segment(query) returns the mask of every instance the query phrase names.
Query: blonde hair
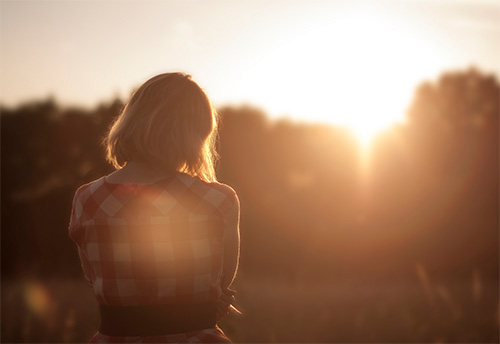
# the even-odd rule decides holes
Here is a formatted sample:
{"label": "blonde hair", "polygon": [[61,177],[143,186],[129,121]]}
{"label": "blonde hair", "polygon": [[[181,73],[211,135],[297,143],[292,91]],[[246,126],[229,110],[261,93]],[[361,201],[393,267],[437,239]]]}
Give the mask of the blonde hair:
{"label": "blonde hair", "polygon": [[193,81],[189,75],[181,73],[164,73],[151,78],[135,91],[121,113],[114,122],[104,142],[107,152],[107,160],[114,165],[117,169],[125,166],[128,161],[136,160],[173,172],[184,172],[209,182],[216,181],[214,165],[217,155],[215,148],[215,139],[217,127],[217,114],[206,94],[197,83]]}

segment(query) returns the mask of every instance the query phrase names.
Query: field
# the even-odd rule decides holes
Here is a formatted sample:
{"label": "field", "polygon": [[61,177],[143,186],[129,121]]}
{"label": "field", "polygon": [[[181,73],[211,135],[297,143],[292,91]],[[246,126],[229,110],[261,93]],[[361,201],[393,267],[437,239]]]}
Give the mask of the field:
{"label": "field", "polygon": [[[244,343],[332,342],[425,343],[498,343],[499,306],[498,301],[498,287],[496,283],[487,284],[475,275],[468,281],[444,284],[429,279],[425,271],[417,268],[415,282],[367,283],[343,281],[335,283],[261,279],[240,277],[235,287],[238,291],[237,306],[243,312],[242,316],[232,315],[220,324],[232,341]],[[86,342],[91,338],[98,324],[97,306],[89,288],[80,280],[53,280],[43,281],[31,280],[15,281],[3,280],[2,285],[2,342]]]}

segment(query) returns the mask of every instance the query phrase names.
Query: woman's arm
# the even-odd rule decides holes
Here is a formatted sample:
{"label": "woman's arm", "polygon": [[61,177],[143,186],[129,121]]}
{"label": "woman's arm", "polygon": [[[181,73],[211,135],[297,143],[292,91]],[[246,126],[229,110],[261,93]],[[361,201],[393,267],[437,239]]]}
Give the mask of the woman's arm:
{"label": "woman's arm", "polygon": [[223,291],[230,287],[236,275],[239,260],[240,240],[239,228],[240,208],[238,198],[236,197],[234,204],[227,214],[223,238],[223,275],[221,285]]}
{"label": "woman's arm", "polygon": [[226,221],[223,238],[223,272],[221,284],[222,293],[217,303],[217,320],[219,321],[228,314],[231,307],[235,300],[236,291],[229,289],[236,275],[238,265],[239,257],[240,236],[239,233],[239,217],[240,211],[239,202],[236,196],[232,207],[226,215],[225,219]]}
{"label": "woman's arm", "polygon": [[92,288],[92,269],[90,263],[89,263],[87,258],[81,248],[78,248],[78,252],[80,259],[81,264],[85,279]]}

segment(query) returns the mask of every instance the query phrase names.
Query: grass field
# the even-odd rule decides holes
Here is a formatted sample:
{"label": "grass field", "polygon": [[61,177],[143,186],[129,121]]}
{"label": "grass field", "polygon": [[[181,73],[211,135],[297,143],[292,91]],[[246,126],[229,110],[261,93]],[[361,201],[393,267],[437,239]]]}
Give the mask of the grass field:
{"label": "grass field", "polygon": [[[446,284],[434,283],[420,270],[414,283],[383,283],[371,284],[342,281],[335,283],[317,282],[313,283],[240,277],[235,286],[238,290],[237,306],[244,314],[240,316],[232,315],[220,324],[232,341],[244,343],[326,342],[417,343],[497,343],[499,338],[499,317],[498,284],[488,284],[475,277],[462,283]],[[2,342],[57,342],[72,343],[89,341],[98,325],[97,307],[90,289],[81,280],[50,280],[44,281],[27,279],[22,281],[2,280]]]}

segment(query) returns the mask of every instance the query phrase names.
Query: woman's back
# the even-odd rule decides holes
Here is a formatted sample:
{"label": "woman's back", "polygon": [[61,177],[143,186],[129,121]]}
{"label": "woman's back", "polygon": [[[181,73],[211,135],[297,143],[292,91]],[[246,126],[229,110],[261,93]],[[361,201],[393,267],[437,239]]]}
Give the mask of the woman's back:
{"label": "woman's back", "polygon": [[81,187],[75,196],[74,211],[70,228],[70,236],[79,246],[92,269],[92,276],[86,276],[92,285],[97,299],[101,304],[124,305],[166,304],[214,302],[219,298],[221,291],[220,285],[222,272],[222,244],[225,214],[233,207],[236,200],[235,192],[228,186],[217,183],[207,183],[183,173],[178,173],[150,184],[122,183],[109,183],[105,177]]}

